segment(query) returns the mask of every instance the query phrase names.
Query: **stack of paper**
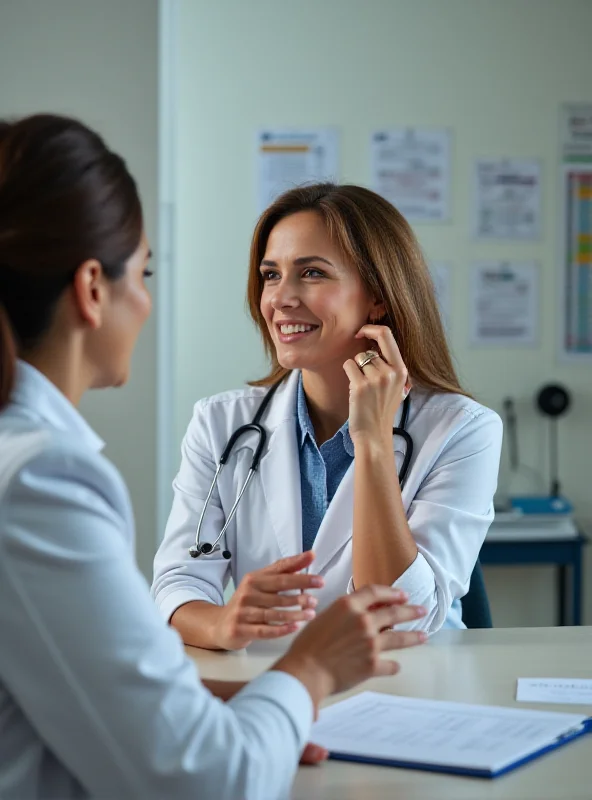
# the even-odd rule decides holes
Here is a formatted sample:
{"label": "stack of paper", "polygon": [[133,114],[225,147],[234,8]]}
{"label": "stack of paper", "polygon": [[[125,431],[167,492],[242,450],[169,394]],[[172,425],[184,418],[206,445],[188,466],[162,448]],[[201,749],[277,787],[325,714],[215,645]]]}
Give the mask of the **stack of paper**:
{"label": "stack of paper", "polygon": [[372,692],[364,692],[322,710],[312,733],[312,741],[328,749],[332,758],[485,777],[496,777],[589,731],[591,722],[585,715],[467,704],[400,697]]}

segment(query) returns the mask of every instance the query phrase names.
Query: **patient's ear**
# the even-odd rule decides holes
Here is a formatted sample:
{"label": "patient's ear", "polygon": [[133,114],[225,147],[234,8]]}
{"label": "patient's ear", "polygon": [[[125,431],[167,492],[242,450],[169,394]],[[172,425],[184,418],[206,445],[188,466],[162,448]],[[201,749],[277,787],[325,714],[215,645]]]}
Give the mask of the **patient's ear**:
{"label": "patient's ear", "polygon": [[85,323],[93,329],[99,329],[102,323],[103,305],[105,298],[105,288],[102,267],[99,261],[95,259],[89,259],[81,264],[75,273],[72,283],[72,288],[74,300],[79,315]]}

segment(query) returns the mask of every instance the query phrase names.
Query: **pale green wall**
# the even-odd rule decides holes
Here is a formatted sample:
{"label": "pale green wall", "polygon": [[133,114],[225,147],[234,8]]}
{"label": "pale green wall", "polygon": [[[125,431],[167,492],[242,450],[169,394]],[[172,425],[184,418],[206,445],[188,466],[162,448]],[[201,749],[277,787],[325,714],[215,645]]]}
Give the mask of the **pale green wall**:
{"label": "pale green wall", "polygon": [[[158,1],[153,0],[0,0],[0,116],[16,116],[41,111],[57,112],[76,116],[99,130],[113,147],[124,156],[138,181],[143,201],[147,231],[155,247],[157,202],[158,43]],[[134,358],[131,382],[124,389],[90,393],[81,409],[91,424],[107,442],[106,455],[112,459],[122,472],[130,490],[136,515],[138,560],[146,575],[151,575],[156,531],[155,509],[156,441],[156,326],[153,318],[144,331]]]}
{"label": "pale green wall", "polygon": [[[273,0],[180,0],[177,269],[175,330],[177,355],[176,418],[177,440],[181,437],[195,399],[234,386],[261,372],[262,360],[258,341],[243,311],[248,242],[256,215],[254,133],[261,126],[337,125],[342,130],[342,179],[363,184],[369,181],[368,136],[372,128],[402,125],[445,126],[453,130],[453,223],[415,226],[428,257],[453,264],[453,301],[451,341],[464,381],[480,400],[498,409],[506,392],[520,399],[524,459],[539,463],[544,425],[529,409],[533,391],[550,378],[565,382],[574,392],[575,410],[561,426],[561,461],[565,489],[576,503],[579,517],[589,525],[592,518],[591,464],[592,460],[592,366],[559,366],[555,356],[557,314],[555,269],[558,231],[557,162],[559,104],[568,101],[592,101],[592,1],[575,0],[302,0],[296,4]],[[490,257],[541,261],[541,345],[534,349],[471,350],[468,346],[468,268],[471,260]],[[542,160],[544,231],[540,243],[473,244],[469,238],[469,195],[472,161],[476,156],[534,156]],[[548,624],[552,617],[552,578],[548,569],[487,571],[497,624]],[[591,595],[588,591],[588,622],[592,622]]]}

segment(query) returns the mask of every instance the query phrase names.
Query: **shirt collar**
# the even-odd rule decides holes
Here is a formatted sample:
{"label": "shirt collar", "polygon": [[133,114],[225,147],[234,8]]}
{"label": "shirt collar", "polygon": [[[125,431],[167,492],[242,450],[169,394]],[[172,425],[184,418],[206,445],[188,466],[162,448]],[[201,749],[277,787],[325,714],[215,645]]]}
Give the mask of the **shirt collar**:
{"label": "shirt collar", "polygon": [[[314,429],[309,415],[307,403],[301,373],[298,380],[296,409],[297,411],[297,422],[298,442],[301,450],[304,445],[308,436],[314,444],[315,440]],[[342,436],[343,446],[347,454],[352,458],[354,457],[354,449],[353,442],[349,433],[349,424],[347,420],[338,432]]]}
{"label": "shirt collar", "polygon": [[103,449],[104,443],[88,424],[78,411],[54,384],[33,366],[18,359],[15,385],[11,395],[11,403],[24,408],[37,416],[57,430],[71,434],[94,451],[99,452]]}

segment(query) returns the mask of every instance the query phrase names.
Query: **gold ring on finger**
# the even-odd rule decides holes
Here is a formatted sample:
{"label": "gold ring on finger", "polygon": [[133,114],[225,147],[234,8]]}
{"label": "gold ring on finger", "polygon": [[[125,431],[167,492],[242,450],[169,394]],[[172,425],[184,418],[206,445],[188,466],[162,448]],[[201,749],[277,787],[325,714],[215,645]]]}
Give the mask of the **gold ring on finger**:
{"label": "gold ring on finger", "polygon": [[359,368],[362,370],[364,366],[365,366],[377,358],[381,358],[380,357],[379,353],[373,350],[368,350],[356,357],[356,362]]}

